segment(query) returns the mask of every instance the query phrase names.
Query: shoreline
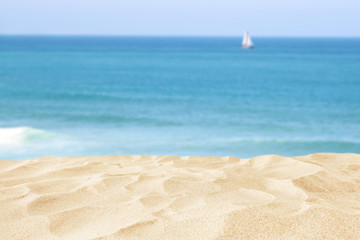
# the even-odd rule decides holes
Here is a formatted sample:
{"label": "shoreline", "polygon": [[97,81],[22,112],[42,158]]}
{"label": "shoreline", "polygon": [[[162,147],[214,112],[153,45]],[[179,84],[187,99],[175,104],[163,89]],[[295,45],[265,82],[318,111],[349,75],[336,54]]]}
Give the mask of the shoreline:
{"label": "shoreline", "polygon": [[0,160],[0,239],[214,239],[360,239],[360,154],[345,154],[319,153],[305,156],[287,157],[268,155],[245,159],[228,157],[130,156],[56,157],[46,157],[22,161]]}

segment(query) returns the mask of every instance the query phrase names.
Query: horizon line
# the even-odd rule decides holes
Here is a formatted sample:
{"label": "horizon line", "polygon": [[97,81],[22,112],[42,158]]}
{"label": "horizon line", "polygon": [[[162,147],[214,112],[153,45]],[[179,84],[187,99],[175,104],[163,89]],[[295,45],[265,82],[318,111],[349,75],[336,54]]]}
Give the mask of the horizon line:
{"label": "horizon line", "polygon": [[[156,37],[163,37],[184,38],[188,37],[209,38],[236,38],[243,37],[243,35],[189,35],[176,35],[154,34],[150,35],[142,34],[48,34],[38,33],[40,34],[34,33],[28,34],[14,33],[10,34],[4,33],[0,33],[0,36],[28,36],[59,37]],[[360,38],[360,36],[336,36],[330,35],[326,36],[308,35],[251,35],[252,37],[259,38]]]}

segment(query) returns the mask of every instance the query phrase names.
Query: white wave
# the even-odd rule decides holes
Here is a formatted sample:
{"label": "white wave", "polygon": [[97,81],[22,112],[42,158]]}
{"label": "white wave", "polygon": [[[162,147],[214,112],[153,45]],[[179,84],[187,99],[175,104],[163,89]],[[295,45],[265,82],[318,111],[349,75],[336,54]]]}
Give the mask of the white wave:
{"label": "white wave", "polygon": [[8,144],[12,145],[27,144],[39,142],[55,138],[55,134],[44,130],[32,128],[30,127],[16,127],[14,128],[0,128],[0,145],[8,145]]}

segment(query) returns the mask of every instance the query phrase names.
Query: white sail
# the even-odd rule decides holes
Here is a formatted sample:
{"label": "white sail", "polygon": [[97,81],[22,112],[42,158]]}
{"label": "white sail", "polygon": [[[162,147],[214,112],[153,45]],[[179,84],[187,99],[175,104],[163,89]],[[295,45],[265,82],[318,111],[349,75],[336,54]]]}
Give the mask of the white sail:
{"label": "white sail", "polygon": [[244,34],[242,45],[245,46],[247,45],[248,39],[249,36],[247,30]]}
{"label": "white sail", "polygon": [[251,39],[249,34],[247,30],[244,34],[243,42],[242,43],[242,47],[245,48],[252,48],[254,46]]}

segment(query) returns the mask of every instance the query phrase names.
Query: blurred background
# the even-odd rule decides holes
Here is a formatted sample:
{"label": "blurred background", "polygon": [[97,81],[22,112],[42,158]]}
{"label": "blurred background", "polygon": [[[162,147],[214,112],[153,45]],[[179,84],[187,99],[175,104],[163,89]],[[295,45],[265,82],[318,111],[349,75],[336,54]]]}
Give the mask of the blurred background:
{"label": "blurred background", "polygon": [[[161,0],[151,1],[116,1],[108,0],[100,2],[70,1],[31,1],[16,0],[0,3],[0,159],[26,159],[44,156],[101,155],[193,155],[250,157],[263,154],[300,155],[318,152],[360,152],[360,30],[354,25],[358,22],[359,2],[345,1],[340,5],[334,1],[291,3],[283,1],[268,2],[208,1],[175,1],[170,3]],[[248,28],[256,48],[251,50],[241,49],[242,35]]]}
{"label": "blurred background", "polygon": [[240,48],[241,38],[94,37],[25,37],[1,36],[0,41],[0,98],[0,158],[5,159],[24,159],[42,156],[134,154],[209,155],[248,157],[263,154],[299,155],[315,152],[360,152],[360,43],[359,39],[254,38],[255,50],[244,50]]}

